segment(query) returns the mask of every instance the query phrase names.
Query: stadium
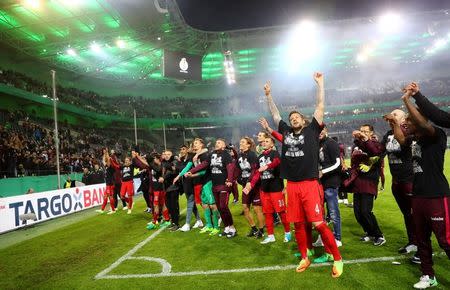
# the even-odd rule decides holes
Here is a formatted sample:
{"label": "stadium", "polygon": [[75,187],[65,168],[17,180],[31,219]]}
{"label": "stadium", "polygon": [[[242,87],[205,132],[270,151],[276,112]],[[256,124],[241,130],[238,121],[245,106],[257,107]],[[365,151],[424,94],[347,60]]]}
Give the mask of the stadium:
{"label": "stadium", "polygon": [[0,3],[0,289],[208,289],[384,289],[450,289],[450,191],[449,187],[450,69],[450,4],[443,1],[324,1],[77,0],[5,0]]}

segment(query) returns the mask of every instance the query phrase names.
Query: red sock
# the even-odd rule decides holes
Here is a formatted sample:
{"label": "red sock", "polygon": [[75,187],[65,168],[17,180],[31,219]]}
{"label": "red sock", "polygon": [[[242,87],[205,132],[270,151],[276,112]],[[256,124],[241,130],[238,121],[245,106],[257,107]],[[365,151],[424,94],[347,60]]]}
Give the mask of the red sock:
{"label": "red sock", "polygon": [[165,221],[169,221],[170,219],[169,213],[168,209],[164,209],[162,213]]}
{"label": "red sock", "polygon": [[266,212],[265,217],[265,223],[267,228],[267,232],[269,235],[273,235],[274,233],[274,224],[273,215],[272,213],[268,214]]}
{"label": "red sock", "polygon": [[128,198],[128,209],[132,210],[130,209],[132,209],[133,201],[133,197],[131,196],[129,197]]}
{"label": "red sock", "polygon": [[106,206],[108,201],[107,197],[105,197],[104,196],[102,205],[101,210],[103,211],[104,210]]}
{"label": "red sock", "polygon": [[115,200],[113,196],[110,196],[109,198],[111,210],[114,211],[115,211],[115,206],[114,208]]}
{"label": "red sock", "polygon": [[324,222],[317,226],[316,225],[316,229],[320,234],[322,238],[323,243],[328,251],[332,254],[335,261],[338,261],[342,259],[337,246],[336,243],[334,236],[332,232],[328,227],[325,222]]}
{"label": "red sock", "polygon": [[280,212],[279,215],[282,223],[284,227],[285,233],[290,232],[290,225],[287,221],[286,214],[285,212]]}
{"label": "red sock", "polygon": [[310,223],[306,223],[305,228],[306,226],[306,238],[307,248],[309,249],[313,249],[313,247],[312,242],[313,244],[312,237],[312,224]]}
{"label": "red sock", "polygon": [[307,258],[307,250],[306,231],[306,224],[304,223],[294,223],[295,227],[295,236],[296,238],[299,251],[301,253],[302,259]]}
{"label": "red sock", "polygon": [[159,212],[157,212],[153,211],[153,222],[155,225],[158,220],[159,214]]}

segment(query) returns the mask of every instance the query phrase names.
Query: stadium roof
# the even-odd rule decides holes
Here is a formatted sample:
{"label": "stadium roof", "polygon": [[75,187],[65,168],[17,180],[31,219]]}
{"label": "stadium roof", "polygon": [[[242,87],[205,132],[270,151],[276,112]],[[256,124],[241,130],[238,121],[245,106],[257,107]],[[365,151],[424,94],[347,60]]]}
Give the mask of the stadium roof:
{"label": "stadium roof", "polygon": [[[224,53],[230,50],[237,81],[249,79],[259,75],[271,73],[283,73],[288,70],[286,66],[291,60],[288,52],[294,38],[300,54],[304,53],[302,48],[309,45],[309,40],[292,34],[291,27],[284,25],[223,32],[209,32],[195,29],[187,25],[176,2],[168,0],[159,6],[158,1],[80,0],[35,0],[13,1],[7,0],[0,3],[0,43],[6,44],[32,57],[83,76],[128,82],[167,84],[178,84],[177,80],[163,78],[161,70],[163,49],[202,55],[202,82],[189,81],[184,84],[190,85],[223,83],[225,79]],[[318,49],[320,56],[298,65],[304,66],[311,65],[327,70],[353,69],[365,65],[365,58],[371,58],[370,65],[375,65],[379,62],[406,63],[425,61],[437,55],[447,55],[450,41],[450,16],[447,10],[432,11],[408,16],[407,28],[400,33],[393,33],[381,36],[373,32],[372,28],[376,25],[376,18],[368,17],[345,20],[320,21]],[[396,29],[395,24],[390,29]]]}

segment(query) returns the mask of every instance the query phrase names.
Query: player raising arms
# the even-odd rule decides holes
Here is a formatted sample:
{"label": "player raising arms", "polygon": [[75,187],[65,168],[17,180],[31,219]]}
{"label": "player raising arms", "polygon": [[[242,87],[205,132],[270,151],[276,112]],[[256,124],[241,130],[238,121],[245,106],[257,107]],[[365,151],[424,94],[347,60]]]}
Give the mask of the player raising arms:
{"label": "player raising arms", "polygon": [[322,238],[324,244],[332,253],[334,261],[332,269],[332,277],[339,277],[343,271],[343,262],[335,241],[333,234],[324,221],[321,203],[323,192],[322,188],[318,181],[319,175],[319,136],[324,113],[324,79],[322,73],[314,73],[314,79],[317,84],[317,99],[316,108],[311,123],[301,113],[294,111],[289,114],[290,126],[283,121],[271,95],[271,89],[269,83],[264,86],[268,106],[279,132],[283,135],[281,165],[281,177],[287,179],[287,217],[289,222],[293,222],[295,226],[295,234],[302,258],[296,271],[301,272],[305,271],[311,263],[307,255],[306,223],[311,222]]}
{"label": "player raising arms", "polygon": [[265,150],[258,156],[259,168],[252,177],[250,181],[246,183],[243,193],[248,195],[252,189],[254,190],[258,182],[261,181],[261,189],[260,196],[264,214],[266,218],[266,223],[268,235],[260,244],[265,244],[275,242],[274,229],[274,221],[273,214],[277,212],[280,216],[284,227],[285,233],[284,242],[289,242],[291,239],[290,226],[286,218],[286,214],[285,197],[283,191],[284,186],[283,181],[280,177],[280,157],[278,151],[274,150],[274,141],[271,137],[266,137],[262,144]]}
{"label": "player raising arms", "polygon": [[97,210],[97,212],[102,213],[103,213],[106,207],[108,201],[109,199],[110,203],[111,211],[107,213],[110,214],[114,214],[116,211],[114,204],[115,204],[114,197],[114,175],[115,169],[111,166],[111,162],[110,157],[108,153],[108,149],[103,149],[103,165],[106,167],[105,174],[106,189],[104,194],[102,208],[101,206],[101,210]]}

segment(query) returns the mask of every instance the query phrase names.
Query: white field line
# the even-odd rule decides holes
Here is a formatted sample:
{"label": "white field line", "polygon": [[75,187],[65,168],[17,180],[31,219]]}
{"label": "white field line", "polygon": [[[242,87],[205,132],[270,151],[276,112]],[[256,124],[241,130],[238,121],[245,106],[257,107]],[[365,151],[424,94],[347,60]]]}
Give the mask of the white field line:
{"label": "white field line", "polygon": [[[249,268],[233,269],[223,269],[203,271],[177,272],[171,272],[171,265],[165,259],[144,256],[134,257],[132,255],[160,234],[165,228],[160,228],[147,238],[138,244],[127,253],[107,268],[96,275],[94,279],[118,279],[141,278],[175,277],[184,276],[209,275],[231,273],[253,272],[270,271],[279,271],[296,269],[297,265],[273,266]],[[144,260],[161,264],[162,268],[162,272],[153,274],[137,274],[115,275],[108,275],[111,271],[120,265],[124,260]],[[392,256],[390,257],[379,257],[348,260],[344,260],[344,264],[357,264],[392,261],[406,259],[406,256]],[[320,264],[311,264],[311,267],[318,267],[331,266],[331,263],[324,263]]]}

